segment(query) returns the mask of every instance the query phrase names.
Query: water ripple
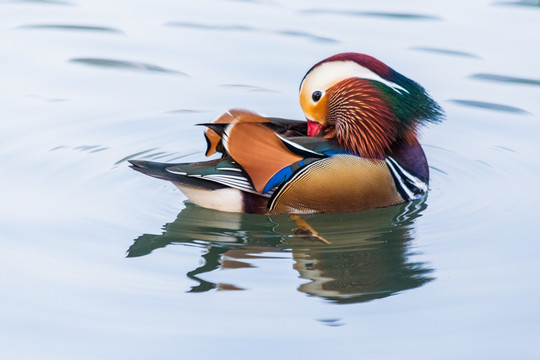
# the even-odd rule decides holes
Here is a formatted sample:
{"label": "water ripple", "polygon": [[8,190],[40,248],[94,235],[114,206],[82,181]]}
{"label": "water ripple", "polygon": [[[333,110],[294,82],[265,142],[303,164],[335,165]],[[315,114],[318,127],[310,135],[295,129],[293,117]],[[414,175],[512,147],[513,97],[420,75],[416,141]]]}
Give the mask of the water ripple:
{"label": "water ripple", "polygon": [[40,95],[34,94],[30,94],[25,96],[28,98],[31,98],[43,101],[52,103],[57,102],[64,102],[68,100],[64,98],[56,98],[48,97]]}
{"label": "water ripple", "polygon": [[169,69],[161,67],[156,65],[140,62],[99,58],[74,58],[69,60],[69,62],[82,64],[92,66],[103,68],[109,68],[130,70],[134,71],[149,72],[166,73],[170,74],[188,76],[186,73],[176,70]]}
{"label": "water ripple", "polygon": [[[131,159],[135,158],[139,159],[139,158],[143,159],[151,161],[161,160],[162,161],[169,162],[176,161],[181,159],[192,155],[199,154],[199,151],[186,153],[176,152],[171,152],[160,150],[157,148],[152,148],[146,150],[131,154],[124,157],[114,163],[114,166],[124,163]],[[145,155],[142,158],[141,155]]]}
{"label": "water ripple", "polygon": [[447,49],[428,47],[412,47],[409,49],[420,51],[430,52],[444,55],[455,56],[472,58],[476,58],[479,59],[480,57],[471,53],[460,51]]}
{"label": "water ripple", "polygon": [[220,31],[231,31],[250,32],[267,33],[292,37],[302,38],[317,42],[328,43],[338,43],[339,41],[333,38],[325,37],[298,30],[271,30],[261,29],[253,27],[241,25],[221,25],[205,24],[180,21],[172,21],[166,23],[165,26],[179,27],[203,30]]}
{"label": "water ripple", "polygon": [[68,150],[79,151],[81,152],[94,153],[109,150],[109,147],[101,145],[87,145],[73,146],[61,145],[53,148],[48,151]]}
{"label": "water ripple", "polygon": [[442,20],[442,18],[438,16],[424,14],[412,13],[388,12],[366,11],[345,10],[323,9],[308,9],[299,11],[301,14],[312,15],[339,15],[346,16],[367,17],[384,18],[388,19],[407,20]]}
{"label": "water ripple", "polygon": [[529,112],[523,109],[517,107],[495,103],[480,101],[473,100],[455,99],[449,99],[448,101],[464,106],[472,107],[489,110],[519,114],[529,114]]}
{"label": "water ripple", "polygon": [[222,84],[221,87],[237,89],[239,89],[251,92],[267,92],[278,93],[278,91],[268,89],[256,86],[251,85],[239,84]]}
{"label": "water ripple", "polygon": [[508,206],[508,201],[517,205],[516,192],[512,190],[516,181],[514,175],[524,173],[523,165],[517,159],[521,156],[505,144],[490,146],[491,150],[473,151],[463,154],[432,145],[423,145],[429,154],[431,175],[429,199],[430,207],[429,217],[423,224],[423,230],[433,238],[439,238],[443,233],[458,238],[466,234],[471,234],[485,231],[485,223],[491,224],[498,223],[511,216],[513,211],[512,206]]}
{"label": "water ripple", "polygon": [[31,24],[29,25],[25,25],[17,26],[16,29],[28,29],[51,30],[71,31],[90,32],[103,32],[110,33],[125,34],[119,30],[114,28],[101,26],[83,25],[78,25],[56,24]]}
{"label": "water ripple", "polygon": [[[492,216],[493,205],[483,201],[470,201],[477,198],[474,188],[463,184],[463,179],[467,179],[467,183],[480,183],[493,174],[494,170],[486,166],[480,166],[473,160],[452,152],[443,151],[439,148],[433,147],[436,151],[430,151],[430,169],[431,175],[429,199],[430,205],[430,215],[422,225],[422,230],[429,234],[433,238],[437,238],[443,233],[449,234],[454,237],[460,236],[462,232],[472,232],[477,230],[480,226],[477,219]],[[445,198],[444,194],[454,194]],[[433,146],[425,145],[426,150]],[[478,214],[482,214],[481,218]]]}
{"label": "water ripple", "polygon": [[19,3],[30,3],[41,4],[60,5],[66,5],[70,6],[74,4],[71,2],[59,0],[14,0],[8,1],[10,0],[4,2]]}
{"label": "water ripple", "polygon": [[318,42],[336,43],[338,42],[336,39],[314,35],[309,33],[300,31],[283,30],[280,30],[273,32],[280,35],[284,35],[294,37],[304,38]]}
{"label": "water ripple", "polygon": [[319,322],[326,326],[335,327],[342,326],[344,325],[339,318],[331,318],[327,319],[317,319]]}
{"label": "water ripple", "polygon": [[511,76],[494,74],[484,73],[478,73],[469,76],[469,78],[479,80],[506,83],[522,85],[540,86],[540,79],[534,79],[519,77],[515,77]]}
{"label": "water ripple", "polygon": [[540,0],[521,0],[519,1],[507,1],[497,2],[493,3],[493,5],[497,5],[516,6],[535,7],[536,7],[540,8]]}
{"label": "water ripple", "polygon": [[257,31],[257,29],[255,28],[243,25],[216,25],[196,23],[190,22],[176,21],[172,21],[165,24],[165,26],[169,26],[191,28],[195,29],[208,30],[231,31]]}

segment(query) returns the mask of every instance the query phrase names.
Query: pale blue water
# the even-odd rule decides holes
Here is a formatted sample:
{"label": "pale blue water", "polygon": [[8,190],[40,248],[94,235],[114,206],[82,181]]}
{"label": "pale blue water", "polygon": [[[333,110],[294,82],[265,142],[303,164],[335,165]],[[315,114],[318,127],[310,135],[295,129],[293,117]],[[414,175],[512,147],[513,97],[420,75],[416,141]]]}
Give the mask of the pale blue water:
{"label": "pale blue water", "polygon": [[[538,359],[540,331],[540,237],[538,233],[540,106],[540,5],[536,2],[454,1],[450,2],[286,1],[12,1],[0,1],[0,197],[3,205],[0,209],[0,358],[5,359],[176,359],[251,358],[480,359]],[[431,191],[426,199],[404,206],[346,215],[311,215],[305,219],[333,244],[328,246],[296,232],[289,218],[219,213],[184,203],[185,197],[168,183],[140,175],[127,167],[126,158],[193,161],[203,159],[205,143],[197,123],[207,122],[226,109],[240,107],[273,116],[302,119],[297,97],[299,81],[315,62],[342,51],[365,52],[424,85],[448,113],[445,123],[424,129],[421,140],[431,165]]]}

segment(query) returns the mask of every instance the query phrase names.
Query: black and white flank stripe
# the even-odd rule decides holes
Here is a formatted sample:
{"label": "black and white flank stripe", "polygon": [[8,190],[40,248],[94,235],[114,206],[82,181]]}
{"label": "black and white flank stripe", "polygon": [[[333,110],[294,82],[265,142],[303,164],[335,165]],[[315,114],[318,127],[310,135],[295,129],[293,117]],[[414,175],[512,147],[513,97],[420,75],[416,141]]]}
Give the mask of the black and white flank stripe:
{"label": "black and white flank stripe", "polygon": [[428,188],[427,184],[423,181],[418,178],[407,171],[402,167],[391,157],[387,157],[385,160],[388,167],[389,168],[396,185],[396,187],[401,196],[407,201],[419,198],[420,197],[427,192]]}

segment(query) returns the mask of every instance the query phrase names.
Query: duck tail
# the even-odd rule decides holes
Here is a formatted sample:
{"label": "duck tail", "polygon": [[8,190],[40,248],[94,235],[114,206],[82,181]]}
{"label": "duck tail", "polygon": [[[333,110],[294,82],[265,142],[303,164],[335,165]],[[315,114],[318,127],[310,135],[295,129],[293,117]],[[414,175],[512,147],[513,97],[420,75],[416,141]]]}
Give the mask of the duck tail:
{"label": "duck tail", "polygon": [[166,168],[171,166],[175,164],[162,163],[149,161],[139,160],[127,160],[131,165],[129,166],[133,169],[144,174],[157,178],[169,181],[178,181],[179,175],[168,172]]}

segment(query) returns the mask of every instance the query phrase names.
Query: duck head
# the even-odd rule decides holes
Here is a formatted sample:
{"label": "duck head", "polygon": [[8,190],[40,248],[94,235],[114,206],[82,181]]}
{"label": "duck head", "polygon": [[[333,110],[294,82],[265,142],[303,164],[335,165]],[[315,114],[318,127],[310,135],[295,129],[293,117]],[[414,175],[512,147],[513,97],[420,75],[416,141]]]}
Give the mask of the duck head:
{"label": "duck head", "polygon": [[335,138],[347,150],[367,158],[381,158],[388,154],[393,144],[399,141],[406,141],[412,144],[417,143],[416,136],[418,125],[425,122],[437,122],[444,116],[441,108],[427,93],[423,87],[392,69],[380,61],[370,56],[357,53],[341,53],[328,58],[314,65],[303,78],[300,87],[300,103],[308,122],[308,135]]}

